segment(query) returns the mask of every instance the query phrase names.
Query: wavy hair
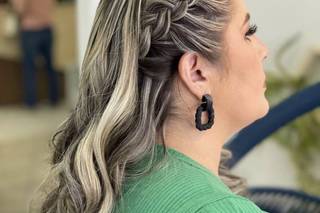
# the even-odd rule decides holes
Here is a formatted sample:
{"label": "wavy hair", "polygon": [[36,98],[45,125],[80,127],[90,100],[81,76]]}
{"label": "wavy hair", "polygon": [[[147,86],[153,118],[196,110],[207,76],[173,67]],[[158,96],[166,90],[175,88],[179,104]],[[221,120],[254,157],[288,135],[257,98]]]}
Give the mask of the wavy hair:
{"label": "wavy hair", "polygon": [[[40,212],[59,213],[66,212],[89,213],[111,213],[121,193],[125,180],[131,177],[148,173],[152,167],[151,163],[143,170],[138,173],[130,173],[130,168],[146,156],[150,154],[150,163],[153,162],[156,142],[160,141],[164,146],[163,127],[164,122],[171,111],[173,80],[176,76],[179,59],[185,52],[192,51],[199,53],[211,62],[217,62],[221,60],[224,48],[223,36],[231,14],[231,5],[230,0],[101,0],[98,7],[82,67],[80,78],[78,102],[68,118],[60,127],[52,140],[54,151],[52,159],[52,167],[47,181],[52,187],[44,197]],[[244,181],[230,173],[224,162],[230,158],[231,153],[223,149],[219,173],[221,178],[234,192],[238,193],[244,189]]]}

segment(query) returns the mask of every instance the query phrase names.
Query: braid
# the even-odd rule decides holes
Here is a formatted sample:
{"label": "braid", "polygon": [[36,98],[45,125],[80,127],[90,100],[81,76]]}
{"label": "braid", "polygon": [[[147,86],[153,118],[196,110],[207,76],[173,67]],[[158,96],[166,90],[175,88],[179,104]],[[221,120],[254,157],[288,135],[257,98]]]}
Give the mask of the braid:
{"label": "braid", "polygon": [[149,21],[145,23],[151,25],[153,29],[152,36],[154,40],[160,40],[167,39],[171,24],[181,19],[186,15],[188,8],[188,2],[184,0],[185,1],[161,1],[152,3],[149,8],[150,13],[156,15],[152,15],[145,20]]}
{"label": "braid", "polygon": [[[141,17],[141,21],[139,39],[139,70],[145,76],[155,79],[170,79],[177,69],[179,59],[184,52],[191,51],[199,52],[212,61],[217,61],[221,56],[220,52],[222,43],[221,32],[224,29],[223,24],[227,21],[225,15],[227,8],[222,6],[224,1],[208,0],[147,0],[143,6]],[[214,7],[211,4],[222,4]]]}
{"label": "braid", "polygon": [[140,57],[142,58],[146,56],[149,50],[152,43],[158,44],[162,42],[168,42],[170,39],[169,34],[172,23],[176,22],[183,18],[187,14],[188,6],[188,1],[184,0],[180,1],[153,1],[148,5],[142,18],[142,25],[141,23],[142,32],[140,36],[140,48],[141,46]]}
{"label": "braid", "polygon": [[[140,48],[139,58],[141,59],[147,56],[151,48],[161,50],[174,47],[182,52],[193,51],[204,53],[205,56],[215,62],[219,57],[221,49],[221,34],[224,29],[222,24],[227,21],[223,15],[229,10],[224,6],[220,6],[226,2],[211,0],[150,0],[145,3],[141,19],[141,31],[139,40]],[[182,40],[181,35],[186,35]]]}

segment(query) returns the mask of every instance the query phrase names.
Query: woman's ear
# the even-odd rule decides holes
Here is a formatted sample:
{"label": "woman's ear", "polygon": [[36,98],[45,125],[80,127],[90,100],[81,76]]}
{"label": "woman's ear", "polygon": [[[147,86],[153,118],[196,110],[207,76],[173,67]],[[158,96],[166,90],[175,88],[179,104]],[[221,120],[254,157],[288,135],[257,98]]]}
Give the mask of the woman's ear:
{"label": "woman's ear", "polygon": [[192,52],[188,52],[183,54],[179,61],[178,68],[178,73],[179,77],[184,85],[196,98],[200,100],[204,94],[211,94],[210,81],[210,74],[208,69],[205,65],[205,61],[204,61],[203,57],[196,53]]}

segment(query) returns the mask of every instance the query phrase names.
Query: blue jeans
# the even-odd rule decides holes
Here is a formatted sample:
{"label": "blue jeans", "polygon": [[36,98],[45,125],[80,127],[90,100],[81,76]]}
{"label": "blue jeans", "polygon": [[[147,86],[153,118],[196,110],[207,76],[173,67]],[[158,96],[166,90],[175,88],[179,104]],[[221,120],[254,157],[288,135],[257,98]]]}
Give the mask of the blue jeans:
{"label": "blue jeans", "polygon": [[53,36],[52,29],[49,27],[43,29],[34,31],[24,30],[21,31],[21,42],[23,62],[24,95],[26,97],[24,98],[26,105],[30,106],[34,106],[37,101],[36,73],[36,65],[35,61],[38,56],[42,56],[44,60],[48,77],[49,87],[49,97],[51,104],[57,103],[59,94],[58,89],[58,79],[57,74],[53,68],[52,59],[52,52]]}

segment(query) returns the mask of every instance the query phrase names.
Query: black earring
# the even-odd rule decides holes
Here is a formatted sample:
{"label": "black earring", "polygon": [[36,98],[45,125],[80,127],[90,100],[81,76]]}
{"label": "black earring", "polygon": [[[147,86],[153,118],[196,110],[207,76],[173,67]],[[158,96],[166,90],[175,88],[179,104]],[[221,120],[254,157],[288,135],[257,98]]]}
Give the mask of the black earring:
{"label": "black earring", "polygon": [[[201,104],[197,109],[195,116],[195,118],[196,128],[201,131],[206,130],[211,128],[214,123],[214,112],[212,99],[210,95],[206,94],[207,95],[203,95]],[[202,112],[204,112],[207,111],[208,115],[208,121],[206,124],[202,124],[201,122],[201,118]]]}

